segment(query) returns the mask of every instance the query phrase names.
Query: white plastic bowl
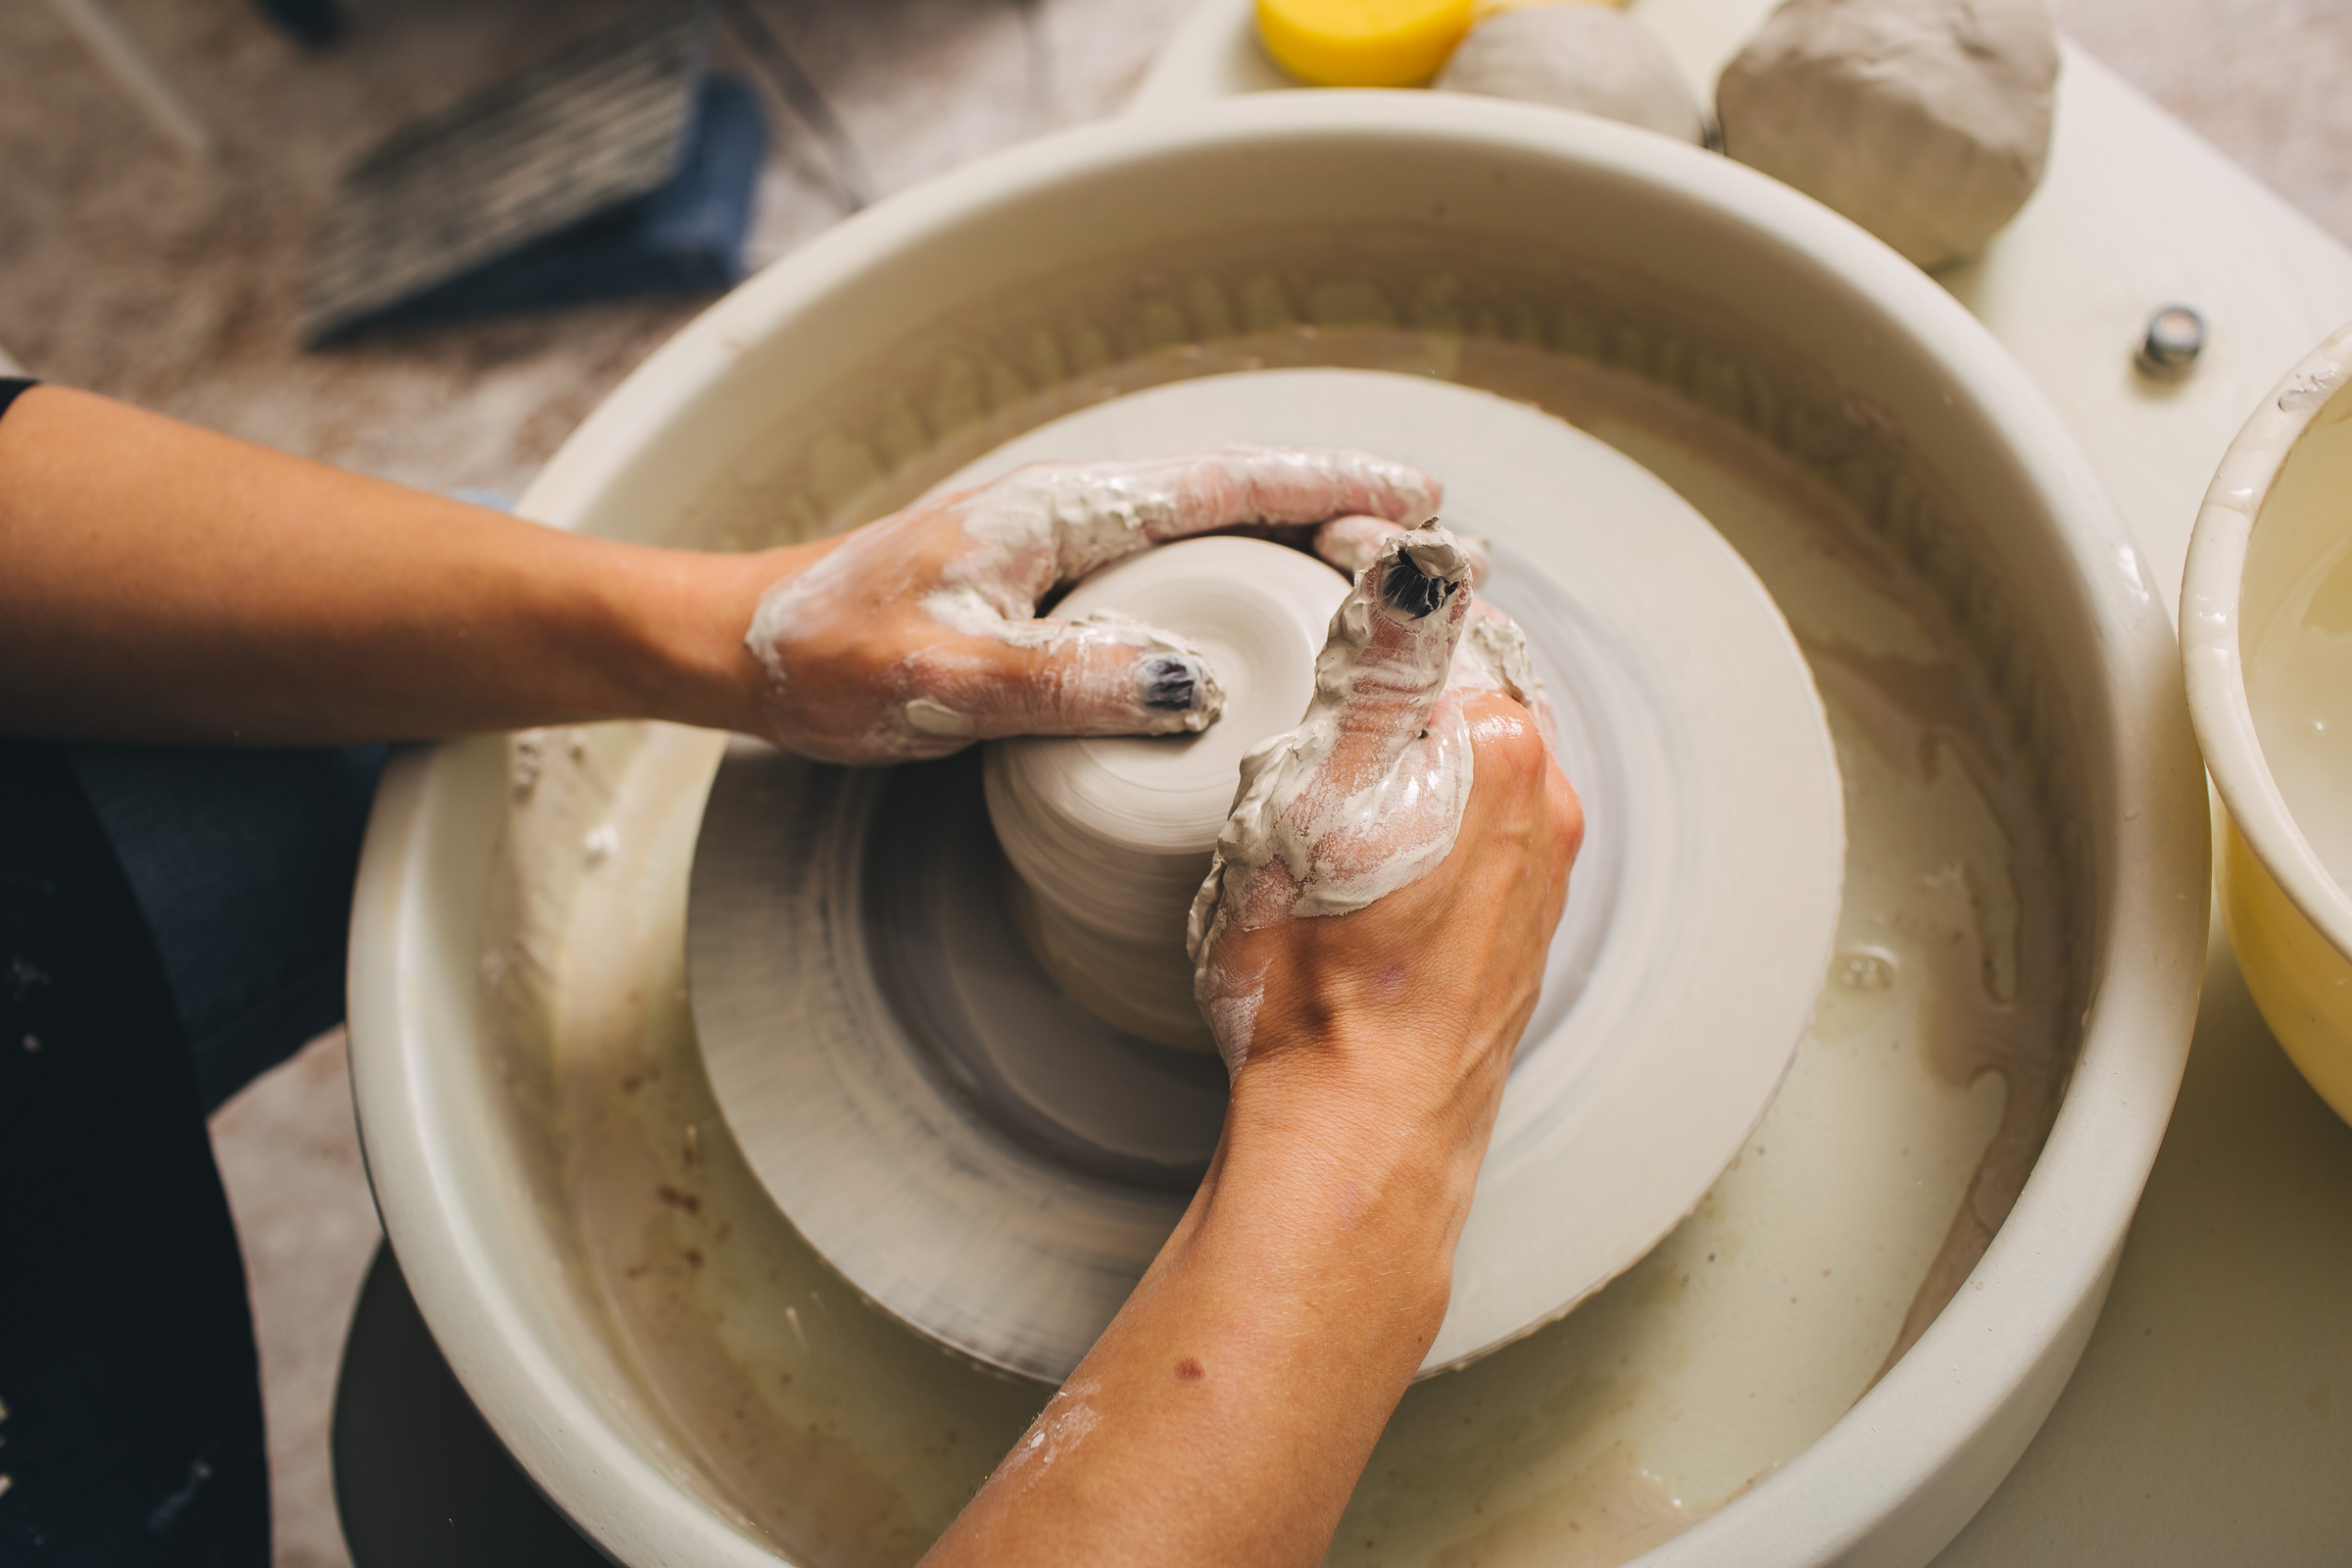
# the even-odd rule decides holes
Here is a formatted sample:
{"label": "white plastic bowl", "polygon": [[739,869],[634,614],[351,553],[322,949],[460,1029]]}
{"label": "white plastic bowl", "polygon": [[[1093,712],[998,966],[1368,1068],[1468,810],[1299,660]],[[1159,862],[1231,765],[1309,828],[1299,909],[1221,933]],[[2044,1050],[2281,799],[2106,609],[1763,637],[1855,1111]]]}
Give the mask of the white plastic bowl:
{"label": "white plastic bowl", "polygon": [[2248,689],[2269,639],[2311,570],[2352,533],[2352,325],[2332,333],[2268,394],[2227,453],[2199,514],[2189,550],[2181,599],[2181,637],[2187,692],[2198,739],[2229,817],[2219,866],[2222,908],[2241,971],[2267,1021],[2298,1068],[2338,1114],[2352,1122],[2352,899],[2330,874],[2299,827],[2265,757]]}
{"label": "white plastic bowl", "polygon": [[[1955,523],[1905,543],[2001,683],[2044,776],[2080,894],[2069,932],[2086,999],[2077,1066],[2034,1174],[1982,1262],[1921,1341],[1809,1449],[1643,1560],[1663,1564],[1924,1563],[1965,1523],[2023,1450],[2058,1395],[2091,1329],[2179,1085],[2203,967],[2208,864],[2202,771],[2189,734],[2173,633],[2122,526],[2049,406],[1976,321],[1921,272],[1826,209],[1734,164],[1635,130],[1523,106],[1431,94],[1280,94],[1073,131],[967,168],[860,215],[745,285],[650,359],[574,435],[523,502],[527,514],[572,528],[641,539],[696,539],[709,497],[772,469],[779,443],[802,437],[956,329],[1126,273],[1152,287],[1152,256],[1184,250],[1378,258],[1389,243],[1453,245],[1466,271],[1554,259],[1649,300],[1699,343],[1615,345],[1704,403],[1709,333],[1775,345],[1896,471],[1853,470],[1850,492],[1916,525],[1915,480],[1936,485]],[[604,1549],[624,1563],[751,1564],[773,1559],[651,1403],[613,1341],[562,1209],[546,1063],[497,987],[482,983],[479,936],[515,895],[495,873],[511,804],[506,747],[486,739],[404,753],[386,776],[369,833],[353,934],[351,1019],[359,1120],[386,1230],[424,1316],[476,1404],[542,1489]],[[843,498],[877,476],[870,449],[820,450],[813,467]],[[1111,357],[1152,349],[1149,286],[1136,286],[1135,341],[1103,343]],[[966,450],[1001,440],[974,391]],[[971,363],[935,380],[948,425]],[[561,904],[561,878],[527,897]]]}

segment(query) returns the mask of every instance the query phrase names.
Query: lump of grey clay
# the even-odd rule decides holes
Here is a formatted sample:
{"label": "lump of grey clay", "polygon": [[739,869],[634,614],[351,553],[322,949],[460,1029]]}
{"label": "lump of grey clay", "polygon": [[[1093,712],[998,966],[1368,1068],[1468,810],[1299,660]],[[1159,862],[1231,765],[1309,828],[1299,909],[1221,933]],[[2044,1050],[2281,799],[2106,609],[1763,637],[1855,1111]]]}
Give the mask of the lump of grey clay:
{"label": "lump of grey clay", "polygon": [[1662,43],[1647,29],[1609,5],[1561,2],[1494,15],[1469,31],[1434,83],[1438,88],[1523,100],[1577,110],[1651,129],[1695,144],[1704,140],[1703,111]]}
{"label": "lump of grey clay", "polygon": [[2055,29],[2040,0],[1786,0],[1719,78],[1716,106],[1726,153],[1813,196],[1863,225],[1923,268],[1974,255],[2022,208],[2041,176],[2047,156],[2059,57]]}

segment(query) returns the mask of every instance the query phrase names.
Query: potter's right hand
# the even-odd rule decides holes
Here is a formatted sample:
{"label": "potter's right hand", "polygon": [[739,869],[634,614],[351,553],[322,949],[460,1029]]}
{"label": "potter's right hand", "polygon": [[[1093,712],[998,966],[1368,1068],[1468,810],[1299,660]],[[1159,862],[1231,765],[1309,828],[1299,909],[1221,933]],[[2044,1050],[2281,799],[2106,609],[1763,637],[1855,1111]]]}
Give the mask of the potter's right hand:
{"label": "potter's right hand", "polygon": [[761,596],[745,642],[769,676],[761,710],[770,739],[819,760],[864,764],[944,756],[977,740],[1012,734],[1091,735],[1200,730],[1219,716],[1223,696],[1199,650],[1180,637],[1109,612],[1069,620],[1036,616],[1037,605],[1054,588],[1158,543],[1245,525],[1322,530],[1314,544],[1330,555],[1361,554],[1367,536],[1429,516],[1440,497],[1439,484],[1416,470],[1355,452],[1237,448],[1138,464],[1035,464],[982,488],[917,506],[836,538],[775,553],[776,576]]}
{"label": "potter's right hand", "polygon": [[1245,760],[1245,787],[1195,910],[1192,935],[1202,1004],[1243,1097],[1250,1083],[1313,1081],[1317,1098],[1350,1084],[1381,1102],[1475,1112],[1459,1129],[1478,1149],[1518,1038],[1532,1012],[1583,829],[1582,806],[1556,763],[1518,628],[1488,607],[1471,603],[1465,555],[1442,528],[1391,540],[1336,617],[1306,723]]}
{"label": "potter's right hand", "polygon": [[[1257,804],[1282,822],[1245,836],[1273,854],[1224,840],[1204,902],[1215,933],[1200,956],[1247,979],[1251,1042],[1235,1055],[1232,1013],[1217,1025],[1235,1071],[1218,1149],[1183,1216],[1106,1331],[925,1562],[943,1568],[1011,1563],[1314,1564],[1324,1559],[1351,1486],[1447,1313],[1453,1258],[1514,1046],[1533,1008],[1581,830],[1580,810],[1537,719],[1510,692],[1528,672],[1492,669],[1488,655],[1515,640],[1507,622],[1493,623],[1458,668],[1453,656],[1472,622],[1466,551],[1440,528],[1386,542],[1334,619],[1306,724],[1252,754]],[[1298,913],[1319,883],[1351,913]],[[1424,787],[1450,769],[1464,780],[1467,798]],[[1396,854],[1412,866],[1405,881],[1375,870]]]}

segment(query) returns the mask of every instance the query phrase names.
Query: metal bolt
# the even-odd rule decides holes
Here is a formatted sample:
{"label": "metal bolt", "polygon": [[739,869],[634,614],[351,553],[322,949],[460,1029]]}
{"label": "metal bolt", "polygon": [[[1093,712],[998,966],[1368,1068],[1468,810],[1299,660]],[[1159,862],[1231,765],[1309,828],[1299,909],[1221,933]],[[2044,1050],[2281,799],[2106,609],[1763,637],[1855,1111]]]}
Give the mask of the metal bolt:
{"label": "metal bolt", "polygon": [[2189,306],[2174,304],[2159,308],[2149,318],[2142,343],[2135,354],[2135,364],[2140,372],[2154,379],[2171,380],[2184,376],[2194,366],[2205,345],[2207,333],[2203,317]]}

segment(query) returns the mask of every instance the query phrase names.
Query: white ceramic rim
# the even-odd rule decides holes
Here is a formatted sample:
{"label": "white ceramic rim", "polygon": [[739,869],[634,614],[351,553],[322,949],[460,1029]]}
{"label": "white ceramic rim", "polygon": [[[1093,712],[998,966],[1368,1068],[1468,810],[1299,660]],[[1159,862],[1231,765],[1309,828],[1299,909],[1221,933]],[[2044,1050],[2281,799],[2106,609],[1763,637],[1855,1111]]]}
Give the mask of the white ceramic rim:
{"label": "white ceramic rim", "polygon": [[[2051,405],[1982,325],[1921,270],[1830,210],[1740,165],[1637,129],[1532,106],[1450,95],[1333,90],[1267,94],[1067,130],[965,167],[854,217],[737,289],[656,352],[575,431],[522,500],[521,512],[563,526],[583,514],[675,417],[675,391],[715,381],[743,347],[870,266],[993,204],[1151,155],[1293,137],[1418,138],[1573,162],[1694,201],[1828,273],[1952,370],[1951,399],[1999,434],[2021,470],[2080,531],[2071,541],[2112,724],[2120,821],[2099,825],[2111,845],[2104,944],[2084,956],[2094,983],[2111,969],[2146,970],[2145,984],[2095,988],[2075,1071],[2035,1170],[1971,1279],[1910,1352],[1820,1440],[1735,1503],[1645,1556],[1647,1564],[1822,1562],[1869,1539],[1873,1560],[1924,1561],[1975,1512],[2056,1398],[2045,1368],[2072,1364],[2089,1331],[2178,1090],[2203,963],[2209,862],[2182,853],[2208,831],[2199,768],[2180,701],[2179,649],[2119,516]],[[474,1286],[494,1243],[461,1201],[450,1173],[457,1131],[421,1118],[430,1074],[407,971],[423,962],[422,914],[408,868],[426,855],[437,794],[452,773],[447,748],[396,758],[372,816],[354,915],[350,1010],[356,1101],[380,1211],[418,1306],[475,1403],[533,1479],[601,1547],[619,1558],[772,1567],[774,1557],[626,1443],[561,1377],[541,1325],[515,1300],[485,1298]],[[2005,1332],[2024,1313],[2060,1322],[2049,1340]],[[1936,1482],[1963,1468],[1966,1500]]]}
{"label": "white ceramic rim", "polygon": [[2288,458],[2312,422],[2352,380],[2352,323],[2326,339],[2270,391],[2230,444],[2200,508],[2184,567],[2180,628],[2183,672],[2191,718],[2211,777],[2238,830],[2292,903],[2336,951],[2352,956],[2352,898],[2337,884],[2298,827],[2264,757],[2246,689],[2239,611],[2245,561],[2254,531]]}

